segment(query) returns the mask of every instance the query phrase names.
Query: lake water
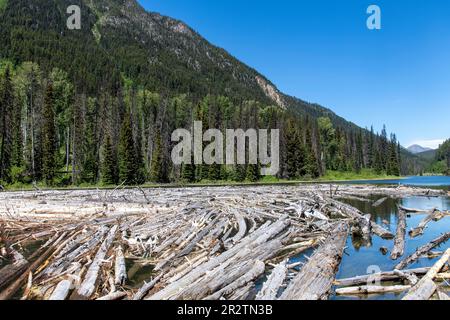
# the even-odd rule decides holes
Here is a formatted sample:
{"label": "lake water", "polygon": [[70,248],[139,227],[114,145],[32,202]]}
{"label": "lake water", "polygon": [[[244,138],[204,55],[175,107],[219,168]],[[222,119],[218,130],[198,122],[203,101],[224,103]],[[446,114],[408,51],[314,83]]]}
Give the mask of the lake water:
{"label": "lake water", "polygon": [[[437,222],[430,222],[426,228],[424,235],[412,239],[407,233],[405,247],[405,255],[395,262],[390,257],[390,252],[385,257],[380,251],[380,247],[386,247],[391,251],[393,247],[393,240],[386,240],[374,235],[370,246],[362,247],[357,239],[349,237],[346,250],[336,279],[347,278],[362,275],[370,274],[374,272],[373,270],[384,271],[392,271],[397,263],[406,257],[415,252],[417,248],[428,243],[442,234],[450,230],[450,218],[448,216]],[[397,226],[397,205],[401,204],[406,207],[422,209],[429,209],[436,208],[440,210],[450,210],[450,197],[411,197],[400,200],[389,199],[381,206],[374,208],[371,203],[362,201],[352,200],[342,200],[360,209],[362,212],[372,214],[372,219],[385,227],[395,234]],[[331,298],[336,300],[349,299],[359,300],[364,299],[400,299],[404,294],[365,295],[354,297],[348,297],[332,296]],[[407,217],[407,231],[417,227],[426,214],[413,214]],[[439,259],[422,258],[415,263],[408,266],[408,268],[430,267]],[[447,242],[432,251],[444,251],[450,247],[450,244]],[[388,222],[388,225],[383,225],[383,221]],[[381,197],[374,197],[374,201]],[[425,179],[431,181],[435,179]]]}
{"label": "lake water", "polygon": [[440,187],[444,189],[450,190],[450,176],[411,176],[413,177],[408,177],[395,180],[363,180],[353,181],[349,184],[367,184],[386,185],[390,184],[399,185],[415,186],[432,187]]}

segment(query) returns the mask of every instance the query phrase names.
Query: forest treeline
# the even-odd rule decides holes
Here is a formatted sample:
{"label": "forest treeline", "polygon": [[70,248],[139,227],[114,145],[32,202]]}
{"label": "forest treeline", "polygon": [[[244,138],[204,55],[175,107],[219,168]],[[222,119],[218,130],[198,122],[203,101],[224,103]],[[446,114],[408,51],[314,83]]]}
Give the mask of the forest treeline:
{"label": "forest treeline", "polygon": [[334,125],[328,117],[313,118],[251,100],[240,100],[218,95],[208,95],[198,98],[185,93],[172,95],[162,92],[152,92],[124,77],[115,88],[99,88],[96,93],[88,93],[71,81],[67,72],[57,68],[45,73],[37,63],[27,62],[16,65],[8,61],[3,61],[0,66],[0,180],[2,184],[22,184],[41,183],[52,186],[63,186],[100,183],[104,185],[182,182],[215,181],[231,180],[236,181],[259,181],[259,165],[190,165],[174,166],[171,161],[171,151],[174,145],[171,141],[171,133],[178,128],[191,129],[193,121],[203,121],[203,129],[280,129],[280,167],[279,178],[294,179],[312,179],[325,175],[328,170],[359,172],[364,169],[370,169],[379,174],[401,175],[402,149],[394,134],[388,135],[385,127],[379,134],[367,129],[352,130]]}
{"label": "forest treeline", "polygon": [[450,176],[450,139],[449,139],[442,143],[436,152],[434,160],[430,167],[428,168],[428,172],[435,174],[444,174]]}

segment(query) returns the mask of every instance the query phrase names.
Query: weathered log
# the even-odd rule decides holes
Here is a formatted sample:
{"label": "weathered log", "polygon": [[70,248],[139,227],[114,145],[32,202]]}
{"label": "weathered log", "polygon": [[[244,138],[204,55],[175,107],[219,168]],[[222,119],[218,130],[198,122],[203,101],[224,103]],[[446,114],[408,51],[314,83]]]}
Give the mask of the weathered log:
{"label": "weathered log", "polygon": [[50,300],[56,300],[58,301],[65,300],[69,294],[70,291],[73,287],[73,281],[71,280],[63,280],[58,283],[58,284],[49,299]]}
{"label": "weathered log", "polygon": [[111,228],[109,232],[98,251],[92,263],[87,271],[84,281],[81,284],[77,291],[78,295],[82,297],[89,298],[93,294],[95,290],[95,286],[100,268],[103,261],[115,237],[118,226],[116,225]]}
{"label": "weathered log", "polygon": [[108,294],[108,295],[101,297],[95,300],[104,301],[109,301],[118,300],[123,298],[127,296],[127,293],[125,292],[120,292],[116,291],[118,292],[113,292]]}
{"label": "weathered log", "polygon": [[448,240],[449,238],[450,240],[450,232],[447,232],[436,239],[425,245],[417,249],[417,251],[413,254],[402,261],[398,264],[396,265],[395,269],[400,270],[404,269],[406,267],[410,264],[421,258],[421,257]]}
{"label": "weathered log", "polygon": [[151,296],[149,299],[154,300],[159,300],[168,299],[179,293],[180,288],[184,288],[200,278],[208,272],[224,263],[229,261],[232,257],[241,252],[247,247],[252,248],[256,248],[262,245],[269,239],[286,229],[290,224],[290,220],[284,218],[271,225],[269,221],[266,223],[253,233],[246,237],[241,242],[217,257],[211,259],[193,270],[185,276],[178,280],[170,284],[160,291]]}
{"label": "weathered log", "polygon": [[205,298],[207,300],[219,300],[220,298],[230,294],[235,290],[241,287],[246,285],[264,273],[265,269],[265,264],[261,261],[256,261],[253,267],[241,277],[237,280],[230,284],[213,294]]}
{"label": "weathered log", "polygon": [[133,297],[133,300],[142,300],[149,291],[152,290],[155,285],[159,282],[162,277],[162,274],[161,274],[148,283],[145,283],[136,293]]}
{"label": "weathered log", "polygon": [[383,203],[389,199],[389,197],[383,197],[372,204],[373,207],[378,207],[382,205]]}
{"label": "weathered log", "polygon": [[341,260],[349,229],[348,223],[344,222],[338,224],[335,229],[318,249],[299,273],[290,283],[280,298],[282,300],[319,300],[327,298],[332,286],[339,264]]}
{"label": "weathered log", "polygon": [[124,256],[122,246],[119,245],[116,249],[115,266],[115,282],[114,280],[115,285],[124,285],[127,279],[126,265]]}
{"label": "weathered log", "polygon": [[287,261],[284,261],[276,266],[264,284],[261,290],[257,295],[256,300],[276,300],[277,295],[279,290],[285,279],[287,274],[287,266],[286,268]]}
{"label": "weathered log", "polygon": [[[41,251],[38,251],[39,256],[27,269],[21,276],[0,293],[0,300],[7,300],[11,298],[22,286],[26,281],[30,272],[32,273],[41,266],[42,263],[55,251],[57,247],[65,237],[67,233],[63,233],[59,238],[57,235],[48,241],[52,243],[48,249],[41,254]],[[44,245],[42,250],[45,250],[46,246]]]}
{"label": "weathered log", "polygon": [[410,231],[409,234],[412,238],[414,238],[420,235],[423,235],[425,229],[429,222],[436,220],[443,217],[440,211],[434,209],[422,220],[418,226]]}
{"label": "weathered log", "polygon": [[415,286],[411,289],[403,299],[404,300],[427,300],[431,298],[431,297],[437,289],[437,285],[434,283],[434,279],[445,264],[449,262],[450,256],[450,250],[449,248],[441,258]]}
{"label": "weathered log", "polygon": [[394,247],[391,253],[391,258],[392,260],[396,260],[404,254],[405,243],[406,231],[406,216],[405,211],[401,210],[399,210],[397,218],[398,219],[397,224],[397,232],[394,241]]}
{"label": "weathered log", "polygon": [[[350,286],[369,285],[369,283],[375,279],[379,281],[395,281],[401,278],[400,276],[393,271],[383,272],[374,274],[364,275],[359,276],[345,279],[340,279],[335,281],[335,285],[340,286]],[[416,268],[418,269],[404,270],[403,272],[408,274],[423,275],[428,272],[430,268]]]}
{"label": "weathered log", "polygon": [[369,286],[349,287],[336,289],[336,294],[345,296],[354,295],[380,294],[385,293],[398,293],[403,292],[410,289],[412,285],[397,285],[395,286]]}
{"label": "weathered log", "polygon": [[439,300],[442,300],[446,301],[450,300],[450,297],[445,293],[440,290],[437,291],[438,293]]}
{"label": "weathered log", "polygon": [[12,264],[7,265],[0,270],[0,289],[6,286],[16,278],[26,269],[28,265],[28,261],[17,251],[13,249],[10,250],[13,258]]}

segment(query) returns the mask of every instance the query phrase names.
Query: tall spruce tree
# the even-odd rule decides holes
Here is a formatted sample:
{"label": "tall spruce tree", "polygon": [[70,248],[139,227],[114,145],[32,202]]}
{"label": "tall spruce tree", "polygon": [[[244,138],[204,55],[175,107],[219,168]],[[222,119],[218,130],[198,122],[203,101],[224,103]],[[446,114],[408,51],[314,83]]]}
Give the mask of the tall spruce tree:
{"label": "tall spruce tree", "polygon": [[56,135],[55,118],[54,103],[53,88],[52,84],[48,84],[44,102],[43,117],[42,143],[43,149],[42,148],[43,170],[43,177],[45,182],[50,185],[52,184],[55,177],[57,164],[56,161]]}
{"label": "tall spruce tree", "polygon": [[109,134],[106,137],[103,150],[102,173],[102,182],[106,185],[114,185],[118,183],[118,172],[117,155],[111,142],[111,138]]}
{"label": "tall spruce tree", "polygon": [[7,67],[4,75],[3,80],[0,84],[0,129],[0,180],[5,180],[6,182],[10,182],[10,171],[12,163],[13,149],[13,140],[11,127],[13,127],[13,106],[14,102],[10,68]]}
{"label": "tall spruce tree", "polygon": [[119,151],[119,165],[120,179],[123,183],[125,180],[127,184],[136,184],[137,173],[135,148],[132,129],[131,122],[131,116],[127,113],[124,118],[120,134]]}

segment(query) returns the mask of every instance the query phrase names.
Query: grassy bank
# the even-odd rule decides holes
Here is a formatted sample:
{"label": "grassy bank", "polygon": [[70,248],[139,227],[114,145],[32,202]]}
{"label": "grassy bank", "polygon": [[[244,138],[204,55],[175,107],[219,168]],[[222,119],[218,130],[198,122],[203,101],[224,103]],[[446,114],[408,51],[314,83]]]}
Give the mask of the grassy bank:
{"label": "grassy bank", "polygon": [[[143,188],[165,188],[188,187],[226,186],[251,186],[280,184],[281,185],[291,185],[305,183],[327,183],[351,181],[364,180],[395,180],[400,178],[398,177],[381,174],[377,174],[371,170],[363,170],[359,173],[332,171],[328,171],[327,174],[317,179],[308,179],[308,178],[296,180],[279,179],[272,176],[263,177],[260,181],[256,182],[246,181],[242,182],[228,181],[212,181],[206,180],[196,183],[185,183],[159,184],[147,183],[140,186]],[[77,186],[59,187],[50,187],[38,183],[37,188],[41,190],[49,189],[54,190],[95,189],[112,189],[125,187],[127,186],[115,186],[83,184]],[[29,184],[15,184],[4,187],[6,191],[29,191],[37,189]]]}

